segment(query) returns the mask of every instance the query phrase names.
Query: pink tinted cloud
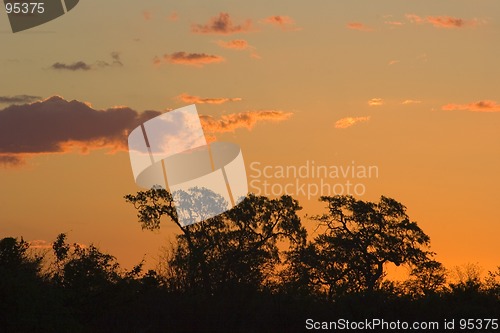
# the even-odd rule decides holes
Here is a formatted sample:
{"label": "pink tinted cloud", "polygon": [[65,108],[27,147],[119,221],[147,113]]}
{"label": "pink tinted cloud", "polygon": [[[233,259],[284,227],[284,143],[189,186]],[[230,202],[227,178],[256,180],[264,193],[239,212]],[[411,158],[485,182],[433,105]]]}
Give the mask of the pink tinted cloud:
{"label": "pink tinted cloud", "polygon": [[340,119],[335,122],[335,128],[342,129],[348,128],[357,124],[361,122],[366,122],[370,120],[370,116],[365,116],[361,117],[347,117]]}
{"label": "pink tinted cloud", "polygon": [[252,24],[251,20],[247,20],[240,24],[235,24],[228,13],[221,12],[218,16],[211,18],[208,23],[204,24],[193,24],[191,27],[191,31],[195,33],[204,34],[219,34],[226,35],[240,33],[246,33],[252,31]]}
{"label": "pink tinted cloud", "polygon": [[411,22],[417,24],[428,23],[437,28],[446,28],[450,29],[455,28],[461,28],[473,26],[477,25],[477,20],[467,20],[460,18],[448,16],[433,16],[421,17],[417,15],[413,14],[405,14],[406,18]]}
{"label": "pink tinted cloud", "polygon": [[372,31],[372,29],[364,24],[359,22],[351,22],[346,25],[346,26],[348,29],[355,30],[359,31],[368,32]]}
{"label": "pink tinted cloud", "polygon": [[462,110],[466,111],[479,112],[500,112],[500,104],[495,101],[489,100],[480,101],[466,104],[456,104],[452,103],[442,106],[442,110],[449,111]]}
{"label": "pink tinted cloud", "polygon": [[259,122],[265,121],[280,122],[289,119],[292,115],[292,113],[279,110],[259,110],[257,111],[248,111],[224,115],[217,119],[211,116],[204,115],[200,116],[203,128],[209,133],[215,133],[234,132],[236,129],[243,128],[250,130]]}
{"label": "pink tinted cloud", "polygon": [[202,67],[207,64],[220,63],[226,60],[222,56],[206,54],[207,53],[189,53],[181,51],[170,54],[166,54],[161,57],[156,56],[153,60],[153,63],[157,65],[164,63],[170,63],[175,64],[188,65],[198,67]]}
{"label": "pink tinted cloud", "polygon": [[240,98],[204,98],[197,96],[190,95],[186,93],[181,94],[177,97],[182,101],[186,103],[197,104],[222,104],[228,102],[234,102],[243,100]]}
{"label": "pink tinted cloud", "polygon": [[271,16],[264,19],[263,22],[267,24],[273,25],[283,30],[301,30],[295,26],[295,24],[294,20],[290,17],[289,16],[275,15],[276,16]]}
{"label": "pink tinted cloud", "polygon": [[398,27],[396,26],[401,26],[405,23],[398,21],[385,21],[384,23],[388,25]]}
{"label": "pink tinted cloud", "polygon": [[144,11],[142,12],[143,18],[147,21],[148,21],[152,19],[153,15],[151,11]]}
{"label": "pink tinted cloud", "polygon": [[179,18],[179,16],[177,12],[174,11],[170,13],[171,14],[167,16],[168,20],[173,21],[177,21]]}
{"label": "pink tinted cloud", "polygon": [[217,41],[217,44],[222,47],[224,48],[231,49],[240,50],[244,50],[250,48],[250,47],[249,43],[245,40],[241,39],[235,39],[237,40],[225,41]]}

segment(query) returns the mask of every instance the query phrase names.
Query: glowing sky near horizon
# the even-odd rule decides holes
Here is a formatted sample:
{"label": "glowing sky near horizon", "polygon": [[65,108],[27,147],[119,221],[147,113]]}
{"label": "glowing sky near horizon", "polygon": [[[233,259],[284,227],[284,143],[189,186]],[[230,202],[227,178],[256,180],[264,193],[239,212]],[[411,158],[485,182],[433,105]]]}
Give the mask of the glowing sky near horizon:
{"label": "glowing sky near horizon", "polygon": [[[146,1],[135,2],[86,0],[62,17],[34,29],[12,34],[5,13],[0,13],[0,175],[0,237],[15,236],[44,245],[53,240],[59,232],[68,232],[70,241],[95,244],[114,255],[126,268],[138,263],[143,257],[154,266],[160,246],[168,245],[177,231],[175,225],[165,223],[159,232],[141,231],[134,209],[124,202],[123,195],[137,191],[123,139],[127,130],[147,118],[146,110],[161,112],[196,102],[204,129],[214,138],[240,144],[250,177],[252,161],[274,166],[301,165],[311,160],[320,165],[377,165],[379,177],[363,180],[366,190],[362,200],[377,200],[382,194],[406,204],[409,214],[431,237],[432,248],[447,267],[475,262],[489,270],[500,264],[500,219],[496,210],[499,201],[500,169],[500,4],[497,0],[389,1],[254,1],[250,2]],[[298,195],[304,213],[322,213],[322,204]],[[313,223],[305,218],[304,222],[312,233]],[[275,179],[280,185],[289,180]]]}

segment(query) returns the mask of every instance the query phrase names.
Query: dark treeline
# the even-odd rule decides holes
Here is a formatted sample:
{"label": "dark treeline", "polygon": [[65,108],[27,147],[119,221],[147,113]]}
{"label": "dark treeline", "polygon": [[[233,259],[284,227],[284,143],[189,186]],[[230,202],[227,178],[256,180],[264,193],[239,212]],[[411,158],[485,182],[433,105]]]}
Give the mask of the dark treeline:
{"label": "dark treeline", "polygon": [[[318,226],[309,238],[298,213],[301,208],[296,200],[289,196],[273,199],[251,195],[232,210],[203,222],[184,227],[179,224],[171,193],[159,188],[124,197],[137,209],[139,221],[144,229],[160,229],[160,223],[177,223],[180,232],[164,257],[164,262],[155,270],[144,270],[142,262],[130,270],[123,270],[113,256],[102,252],[96,247],[68,243],[65,233],[58,235],[52,245],[52,249],[42,254],[31,249],[23,239],[7,238],[0,239],[0,332],[307,332],[306,319],[316,322],[329,322],[338,320],[363,321],[377,318],[390,322],[436,321],[443,325],[444,320],[477,319],[500,319],[500,267],[482,278],[475,265],[457,269],[454,280],[430,249],[430,239],[416,223],[410,220],[403,205],[393,199],[382,197],[377,203],[361,201],[349,196],[321,197],[327,208],[324,215],[311,217]],[[404,281],[391,281],[385,276],[388,264],[407,267],[410,276]],[[494,332],[499,329],[459,329],[457,321],[456,331]],[[195,207],[198,196],[189,197]]]}

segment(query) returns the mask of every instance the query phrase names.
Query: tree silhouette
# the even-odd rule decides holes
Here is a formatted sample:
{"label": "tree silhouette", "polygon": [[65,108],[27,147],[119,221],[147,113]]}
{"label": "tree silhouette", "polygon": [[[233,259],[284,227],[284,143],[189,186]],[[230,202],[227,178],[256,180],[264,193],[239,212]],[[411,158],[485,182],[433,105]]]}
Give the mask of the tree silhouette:
{"label": "tree silhouette", "polygon": [[60,299],[53,289],[48,278],[42,271],[42,256],[29,252],[29,243],[21,239],[9,237],[0,240],[0,332],[34,332],[40,330],[40,322],[44,322],[44,327],[49,331],[61,331],[61,325],[65,320],[51,317],[50,313],[64,313]]}
{"label": "tree silhouette", "polygon": [[[164,263],[167,269],[158,272],[151,270],[143,272],[143,261],[129,271],[121,269],[113,256],[103,252],[93,245],[86,246],[67,243],[66,234],[59,234],[52,245],[53,255],[30,249],[28,242],[11,237],[0,239],[0,332],[7,332],[210,332],[303,332],[306,318],[322,320],[379,318],[391,321],[415,321],[430,320],[442,322],[446,318],[497,318],[500,305],[500,267],[483,278],[477,265],[468,265],[456,270],[457,279],[453,280],[429,250],[429,237],[407,216],[405,207],[393,199],[382,197],[379,202],[365,202],[349,196],[323,197],[328,209],[326,214],[312,218],[318,223],[314,239],[306,241],[307,234],[297,214],[301,207],[290,195],[274,199],[251,195],[227,212],[213,216],[226,202],[218,195],[211,196],[203,189],[195,188],[181,193],[175,201],[167,190],[153,189],[126,196],[126,200],[137,208],[138,218],[144,229],[159,229],[162,217],[178,225],[180,231]],[[406,265],[411,276],[405,281],[384,280],[386,264]],[[185,226],[177,220],[178,203],[184,204],[187,221],[214,216],[206,221]]]}
{"label": "tree silhouette", "polygon": [[[378,288],[382,279],[385,275],[384,265],[392,263],[398,266],[403,264],[408,265],[414,269],[414,273],[424,279],[424,271],[427,275],[432,270],[438,269],[440,264],[432,260],[433,253],[427,250],[430,240],[428,236],[418,227],[417,223],[410,221],[405,206],[395,200],[382,196],[379,203],[367,202],[358,200],[351,196],[333,196],[319,199],[328,204],[328,213],[314,218],[324,230],[307,246],[299,250],[301,253],[291,255],[292,265],[301,269],[301,277],[308,270],[309,283],[325,291],[329,298],[349,292],[371,292]],[[435,284],[441,281],[434,274],[428,284]]]}
{"label": "tree silhouette", "polygon": [[[209,219],[203,222],[182,227],[178,222],[172,197],[168,191],[160,189],[152,189],[126,196],[126,200],[134,205],[138,211],[138,218],[144,228],[157,229],[160,225],[160,218],[165,215],[180,227],[182,234],[177,236],[177,243],[172,250],[172,255],[169,261],[171,275],[170,283],[177,289],[214,293],[232,289],[236,284],[240,289],[247,288],[256,290],[271,282],[282,259],[278,247],[278,243],[291,248],[305,244],[306,233],[297,214],[301,208],[296,200],[287,195],[274,200],[261,196],[250,195],[235,207],[225,213]],[[202,191],[205,189],[196,189],[193,191]]]}

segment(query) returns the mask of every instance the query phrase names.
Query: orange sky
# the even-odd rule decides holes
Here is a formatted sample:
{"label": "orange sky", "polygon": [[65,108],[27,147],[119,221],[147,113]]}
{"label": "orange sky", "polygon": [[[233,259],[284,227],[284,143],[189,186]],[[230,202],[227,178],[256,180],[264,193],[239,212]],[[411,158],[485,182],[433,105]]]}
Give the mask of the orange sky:
{"label": "orange sky", "polygon": [[[128,268],[145,257],[153,266],[160,247],[174,238],[176,227],[165,223],[157,234],[140,230],[133,208],[124,202],[123,195],[137,191],[126,151],[126,133],[146,119],[165,111],[196,102],[205,129],[211,137],[240,144],[250,180],[259,179],[249,190],[262,191],[262,178],[249,166],[302,166],[310,162],[323,166],[377,166],[379,177],[323,179],[332,185],[349,181],[364,187],[363,200],[377,200],[383,194],[406,204],[409,214],[431,237],[432,248],[447,267],[475,262],[489,270],[500,264],[500,220],[495,210],[499,202],[500,168],[500,43],[500,2],[485,0],[478,4],[464,0],[426,1],[374,1],[306,3],[302,1],[247,2],[220,1],[216,3],[157,1],[130,3],[87,0],[59,19],[25,32],[12,34],[7,19],[0,20],[0,78],[0,236],[21,236],[43,247],[61,232],[68,232],[70,241],[95,244],[116,256]],[[316,196],[298,194],[304,213],[313,214],[323,212]],[[271,177],[270,185],[283,186],[296,179]],[[306,184],[319,184],[320,179],[304,177],[299,180]],[[304,219],[311,232],[314,224]]]}

